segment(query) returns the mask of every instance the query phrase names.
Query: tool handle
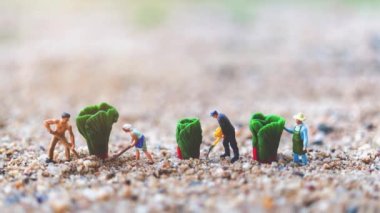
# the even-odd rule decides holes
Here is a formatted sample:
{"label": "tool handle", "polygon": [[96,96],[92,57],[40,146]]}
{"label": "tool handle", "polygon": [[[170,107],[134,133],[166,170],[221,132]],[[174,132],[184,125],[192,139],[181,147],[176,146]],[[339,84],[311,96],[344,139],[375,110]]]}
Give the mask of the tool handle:
{"label": "tool handle", "polygon": [[119,157],[127,151],[133,147],[129,145],[129,146],[124,149],[120,152],[112,157],[111,159],[113,160]]}
{"label": "tool handle", "polygon": [[212,145],[209,149],[209,150],[206,157],[208,160],[209,156],[209,155],[215,146],[216,145]]}
{"label": "tool handle", "polygon": [[76,156],[75,157],[79,159],[80,157],[78,153],[77,153],[75,149],[71,149],[72,153]]}
{"label": "tool handle", "polygon": [[[75,157],[79,159],[80,158],[78,153],[77,153],[75,149],[71,149],[70,147],[70,149],[75,156]],[[64,140],[64,138],[56,134],[51,134],[56,137],[60,140]]]}

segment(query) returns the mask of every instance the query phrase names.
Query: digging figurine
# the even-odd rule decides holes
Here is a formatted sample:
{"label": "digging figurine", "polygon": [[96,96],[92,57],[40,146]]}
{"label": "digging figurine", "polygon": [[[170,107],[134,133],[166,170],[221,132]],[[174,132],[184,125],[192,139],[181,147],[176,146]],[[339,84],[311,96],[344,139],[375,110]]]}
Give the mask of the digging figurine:
{"label": "digging figurine", "polygon": [[230,155],[230,145],[234,153],[234,157],[231,159],[231,163],[233,163],[239,160],[239,151],[236,140],[236,135],[234,126],[231,123],[227,116],[215,110],[209,114],[214,118],[217,119],[223,134],[224,135],[223,144],[225,150],[224,154],[219,157],[223,158],[231,156]]}
{"label": "digging figurine", "polygon": [[115,159],[119,157],[124,153],[133,147],[135,147],[136,151],[136,160],[139,160],[140,158],[140,150],[144,152],[145,156],[148,158],[149,162],[149,164],[153,164],[154,163],[153,159],[151,155],[148,151],[145,137],[141,132],[134,128],[131,127],[133,126],[129,124],[125,124],[122,128],[124,132],[129,133],[132,139],[131,142],[131,144],[112,158],[113,159]]}
{"label": "digging figurine", "polygon": [[[74,150],[75,146],[75,137],[72,130],[72,127],[69,122],[70,118],[71,117],[69,113],[63,113],[61,117],[61,119],[50,119],[45,121],[44,124],[45,127],[52,136],[51,142],[50,142],[48,150],[48,159],[45,161],[48,163],[54,162],[54,150],[58,142],[64,146],[65,148],[65,152],[66,160],[70,162],[70,151],[72,151],[75,156],[78,157],[78,153]],[[66,140],[65,134],[68,130],[70,137],[70,143]],[[54,131],[50,126],[55,125],[56,129]]]}

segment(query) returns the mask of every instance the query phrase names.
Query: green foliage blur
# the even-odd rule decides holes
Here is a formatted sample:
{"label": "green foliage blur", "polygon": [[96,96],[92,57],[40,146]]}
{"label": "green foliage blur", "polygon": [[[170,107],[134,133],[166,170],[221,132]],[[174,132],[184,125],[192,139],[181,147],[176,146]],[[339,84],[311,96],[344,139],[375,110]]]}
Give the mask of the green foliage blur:
{"label": "green foliage blur", "polygon": [[108,154],[108,145],[110,134],[112,129],[112,125],[117,122],[119,115],[115,108],[106,103],[100,103],[102,104],[87,107],[81,111],[76,120],[76,122],[78,129],[81,134],[86,140],[90,155],[95,155],[101,158],[107,158]]}
{"label": "green foliage blur", "polygon": [[281,137],[285,124],[285,118],[275,115],[271,115],[265,116],[261,113],[257,113],[252,115],[249,125],[251,131],[253,136],[252,139],[252,146],[258,149],[259,162],[267,162],[276,157]]}
{"label": "green foliage blur", "polygon": [[202,142],[202,132],[200,120],[196,118],[186,118],[180,120],[177,125],[176,133],[176,137],[177,143],[181,150],[183,159],[195,158],[199,158],[200,156],[200,146]]}

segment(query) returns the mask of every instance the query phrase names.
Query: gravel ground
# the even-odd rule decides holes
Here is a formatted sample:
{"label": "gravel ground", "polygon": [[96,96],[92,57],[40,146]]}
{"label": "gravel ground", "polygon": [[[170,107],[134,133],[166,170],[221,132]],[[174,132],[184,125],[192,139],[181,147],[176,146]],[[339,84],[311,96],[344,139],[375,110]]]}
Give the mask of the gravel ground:
{"label": "gravel ground", "polygon": [[[339,4],[312,6],[277,4],[267,4],[253,8],[253,14],[246,20],[235,19],[221,7],[180,4],[168,12],[163,22],[148,29],[134,25],[126,6],[114,7],[97,2],[90,7],[66,5],[62,3],[41,8],[40,4],[24,6],[10,3],[0,9],[0,97],[2,101],[0,112],[0,207],[3,212],[124,212],[128,210],[135,212],[336,212],[380,212],[380,15],[372,8],[355,8]],[[50,137],[42,125],[43,120],[59,116],[63,110],[76,115],[84,106],[107,101],[119,110],[121,116],[111,135],[110,150],[115,153],[128,143],[129,138],[121,130],[122,123],[129,122],[145,133],[148,139],[148,146],[156,162],[150,166],[143,155],[140,161],[133,160],[133,152],[128,152],[115,162],[102,161],[88,155],[86,144],[74,126],[80,158],[65,163],[62,146],[56,149],[58,164],[45,164],[46,150]],[[251,114],[255,112],[279,114],[288,119],[287,126],[293,125],[292,115],[300,111],[307,115],[310,129],[310,165],[303,167],[292,164],[291,137],[284,132],[280,145],[278,162],[267,165],[251,161],[250,135],[247,125]],[[212,132],[216,127],[216,121],[208,117],[208,112],[216,108],[227,114],[236,125],[242,125],[242,133],[237,140],[242,154],[240,161],[232,165],[228,161],[218,159],[223,147],[218,146],[207,161],[204,157],[212,140]],[[200,160],[179,161],[175,156],[175,129],[177,120],[189,116],[199,117],[202,122],[204,141]]]}

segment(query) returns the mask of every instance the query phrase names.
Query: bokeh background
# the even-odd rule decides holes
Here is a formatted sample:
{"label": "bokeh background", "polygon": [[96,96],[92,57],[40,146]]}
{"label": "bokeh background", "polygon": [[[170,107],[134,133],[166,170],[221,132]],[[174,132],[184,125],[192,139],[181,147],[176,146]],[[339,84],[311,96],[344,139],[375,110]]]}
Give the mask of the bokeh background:
{"label": "bokeh background", "polygon": [[37,0],[32,2],[3,0],[0,4],[0,46],[1,106],[0,123],[2,134],[23,138],[32,138],[41,133],[41,121],[50,117],[58,117],[63,110],[75,115],[85,106],[105,101],[118,108],[122,116],[121,120],[136,123],[140,129],[155,131],[156,139],[173,134],[177,118],[189,116],[201,117],[206,126],[215,122],[207,117],[210,110],[217,109],[228,114],[235,123],[246,124],[252,112],[276,113],[288,117],[302,110],[310,119],[309,123],[313,124],[332,116],[343,117],[351,122],[367,121],[376,123],[379,117],[380,43],[380,28],[379,1],[275,1],[233,0],[179,1],[170,0],[154,1],[145,0],[137,1],[55,1]]}

